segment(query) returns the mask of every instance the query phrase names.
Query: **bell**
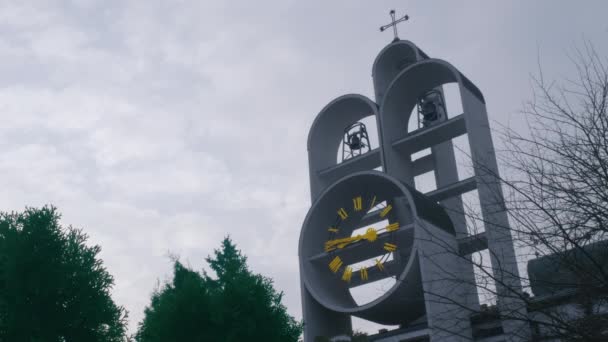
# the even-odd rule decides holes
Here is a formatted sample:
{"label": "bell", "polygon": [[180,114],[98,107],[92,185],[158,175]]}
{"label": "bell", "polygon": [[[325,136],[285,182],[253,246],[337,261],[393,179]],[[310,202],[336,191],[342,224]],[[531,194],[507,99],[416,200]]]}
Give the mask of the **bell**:
{"label": "bell", "polygon": [[348,140],[348,146],[349,146],[351,150],[359,150],[362,148],[361,141],[361,140],[356,133],[355,135],[351,135]]}
{"label": "bell", "polygon": [[438,114],[436,109],[436,105],[432,102],[425,102],[422,108],[422,110],[423,120],[428,122],[437,120],[438,118]]}
{"label": "bell", "polygon": [[439,91],[435,90],[431,90],[423,95],[418,101],[419,122],[425,127],[429,126],[443,119],[446,115],[445,110],[443,96]]}
{"label": "bell", "polygon": [[357,123],[352,124],[345,128],[344,133],[344,137],[342,143],[342,161],[362,154],[370,151],[370,146],[368,134],[366,128],[364,124],[360,122],[355,122]]}

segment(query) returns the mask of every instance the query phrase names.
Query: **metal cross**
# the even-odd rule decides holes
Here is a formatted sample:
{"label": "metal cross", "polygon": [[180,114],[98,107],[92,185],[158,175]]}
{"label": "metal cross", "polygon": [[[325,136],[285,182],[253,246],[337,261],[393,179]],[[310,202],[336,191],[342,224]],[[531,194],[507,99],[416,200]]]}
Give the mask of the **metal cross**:
{"label": "metal cross", "polygon": [[382,32],[388,28],[392,26],[393,27],[394,35],[394,41],[398,41],[399,39],[397,31],[397,24],[401,22],[406,21],[410,18],[407,14],[400,18],[396,20],[395,17],[395,10],[392,10],[388,13],[390,13],[392,19],[391,23],[380,27],[380,31]]}

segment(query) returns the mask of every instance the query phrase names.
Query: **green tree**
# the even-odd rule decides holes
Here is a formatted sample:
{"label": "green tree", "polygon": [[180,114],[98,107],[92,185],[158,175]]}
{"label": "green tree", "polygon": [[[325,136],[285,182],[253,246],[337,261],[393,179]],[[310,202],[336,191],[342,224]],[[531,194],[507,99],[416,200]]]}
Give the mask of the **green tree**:
{"label": "green tree", "polygon": [[100,250],[100,246],[86,246],[87,237],[82,231],[71,227],[64,228],[59,223],[60,216],[55,207],[46,206],[40,209],[28,208],[23,213],[0,213],[0,341],[42,341],[46,342],[73,341],[123,341],[126,333],[126,311],[114,303],[109,294],[114,280],[97,257]]}
{"label": "green tree", "polygon": [[217,341],[215,333],[218,320],[210,310],[212,297],[208,280],[195,271],[190,270],[178,261],[174,260],[174,273],[172,282],[164,285],[161,289],[154,292],[152,296],[151,303],[145,310],[145,317],[138,330],[136,337],[136,341]]}
{"label": "green tree", "polygon": [[144,320],[140,324],[136,337],[138,342],[175,341],[274,341],[280,342],[297,341],[303,327],[289,315],[281,302],[282,294],[274,289],[272,280],[259,274],[252,273],[247,266],[247,259],[236,247],[229,238],[225,238],[220,249],[214,251],[214,255],[205,259],[216,276],[215,278],[204,272],[200,273],[190,270],[175,259],[173,280],[165,284],[158,290],[153,293],[150,305],[146,308]]}

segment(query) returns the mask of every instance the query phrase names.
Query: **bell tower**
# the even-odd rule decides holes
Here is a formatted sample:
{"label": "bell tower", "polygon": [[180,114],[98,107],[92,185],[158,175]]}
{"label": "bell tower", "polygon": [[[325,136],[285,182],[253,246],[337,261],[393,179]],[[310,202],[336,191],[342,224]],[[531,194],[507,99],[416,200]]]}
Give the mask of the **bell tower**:
{"label": "bell tower", "polygon": [[[456,68],[446,61],[430,57],[414,44],[398,38],[395,24],[410,19],[407,15],[395,20],[395,12],[391,11],[392,23],[381,27],[381,32],[392,26],[395,39],[379,52],[372,67],[375,101],[358,94],[343,95],[328,103],[316,117],[309,131],[308,142],[309,169],[312,205],[303,227],[299,249],[302,284],[302,296],[305,342],[313,342],[316,336],[332,337],[347,334],[351,329],[351,315],[385,321],[386,314],[403,315],[403,319],[395,318],[404,329],[410,324],[419,324],[424,331],[418,336],[433,341],[464,341],[473,339],[470,317],[479,307],[471,254],[488,249],[493,266],[494,277],[504,281],[496,286],[498,310],[522,310],[523,306],[509,291],[521,291],[515,254],[501,187],[495,180],[498,170],[484,98],[480,90]],[[323,227],[315,227],[321,203],[332,203],[327,198],[339,198],[332,191],[350,191],[358,179],[370,179],[374,177],[386,178],[385,182],[401,187],[409,202],[400,207],[399,200],[392,203],[399,210],[416,207],[418,218],[412,222],[412,256],[404,270],[391,275],[397,280],[392,291],[381,299],[362,308],[331,305],[331,289],[324,299],[311,288],[308,270],[318,266],[310,266],[305,235]],[[472,235],[467,227],[461,195],[475,190],[478,194],[485,231]],[[468,178],[459,179],[452,139],[465,135],[469,143],[474,175]],[[455,84],[459,91],[463,113],[451,113],[447,111],[443,85]],[[415,177],[433,171],[437,189],[424,193],[416,190]],[[502,331],[512,340],[524,330],[524,322],[502,321]],[[379,147],[370,147],[367,128],[360,120],[370,116],[376,124]],[[416,298],[422,305],[417,316],[403,308],[402,297]],[[417,127],[409,127],[411,114],[417,115]],[[414,154],[424,150],[431,150],[428,154],[413,159]],[[362,220],[375,221],[371,212]],[[341,147],[342,160],[335,156]],[[374,181],[359,186],[370,188]],[[436,218],[446,216],[442,223]],[[446,219],[450,228],[444,230]]]}

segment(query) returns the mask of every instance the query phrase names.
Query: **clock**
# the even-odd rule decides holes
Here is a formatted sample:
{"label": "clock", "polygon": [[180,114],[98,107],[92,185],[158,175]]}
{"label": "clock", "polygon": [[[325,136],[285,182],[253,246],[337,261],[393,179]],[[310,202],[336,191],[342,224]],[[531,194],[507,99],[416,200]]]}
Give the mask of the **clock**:
{"label": "clock", "polygon": [[[401,227],[393,212],[394,201],[392,199],[381,201],[383,198],[373,193],[362,193],[343,203],[336,203],[336,216],[333,222],[327,229],[327,238],[323,245],[324,253],[317,255],[326,261],[329,270],[343,281],[350,283],[362,284],[370,281],[369,273],[373,268],[378,273],[383,273],[390,277],[386,262],[395,260],[394,256],[399,255],[398,246],[395,240],[397,232]],[[341,255],[357,252],[361,255],[371,256],[370,252],[377,255],[373,258],[373,262],[359,263],[355,266],[346,265]],[[367,249],[368,253],[363,253],[362,249]],[[371,224],[362,228],[367,223]]]}
{"label": "clock", "polygon": [[[438,204],[429,200],[422,194],[385,173],[374,171],[364,171],[342,178],[324,191],[312,205],[304,221],[299,244],[299,255],[304,285],[316,301],[330,310],[353,315],[382,324],[399,324],[416,319],[424,314],[424,306],[420,271],[417,236],[421,225],[426,222],[453,230],[448,216]],[[393,285],[384,291],[374,290],[379,295],[366,303],[357,303],[352,294],[353,288],[391,278]]]}

